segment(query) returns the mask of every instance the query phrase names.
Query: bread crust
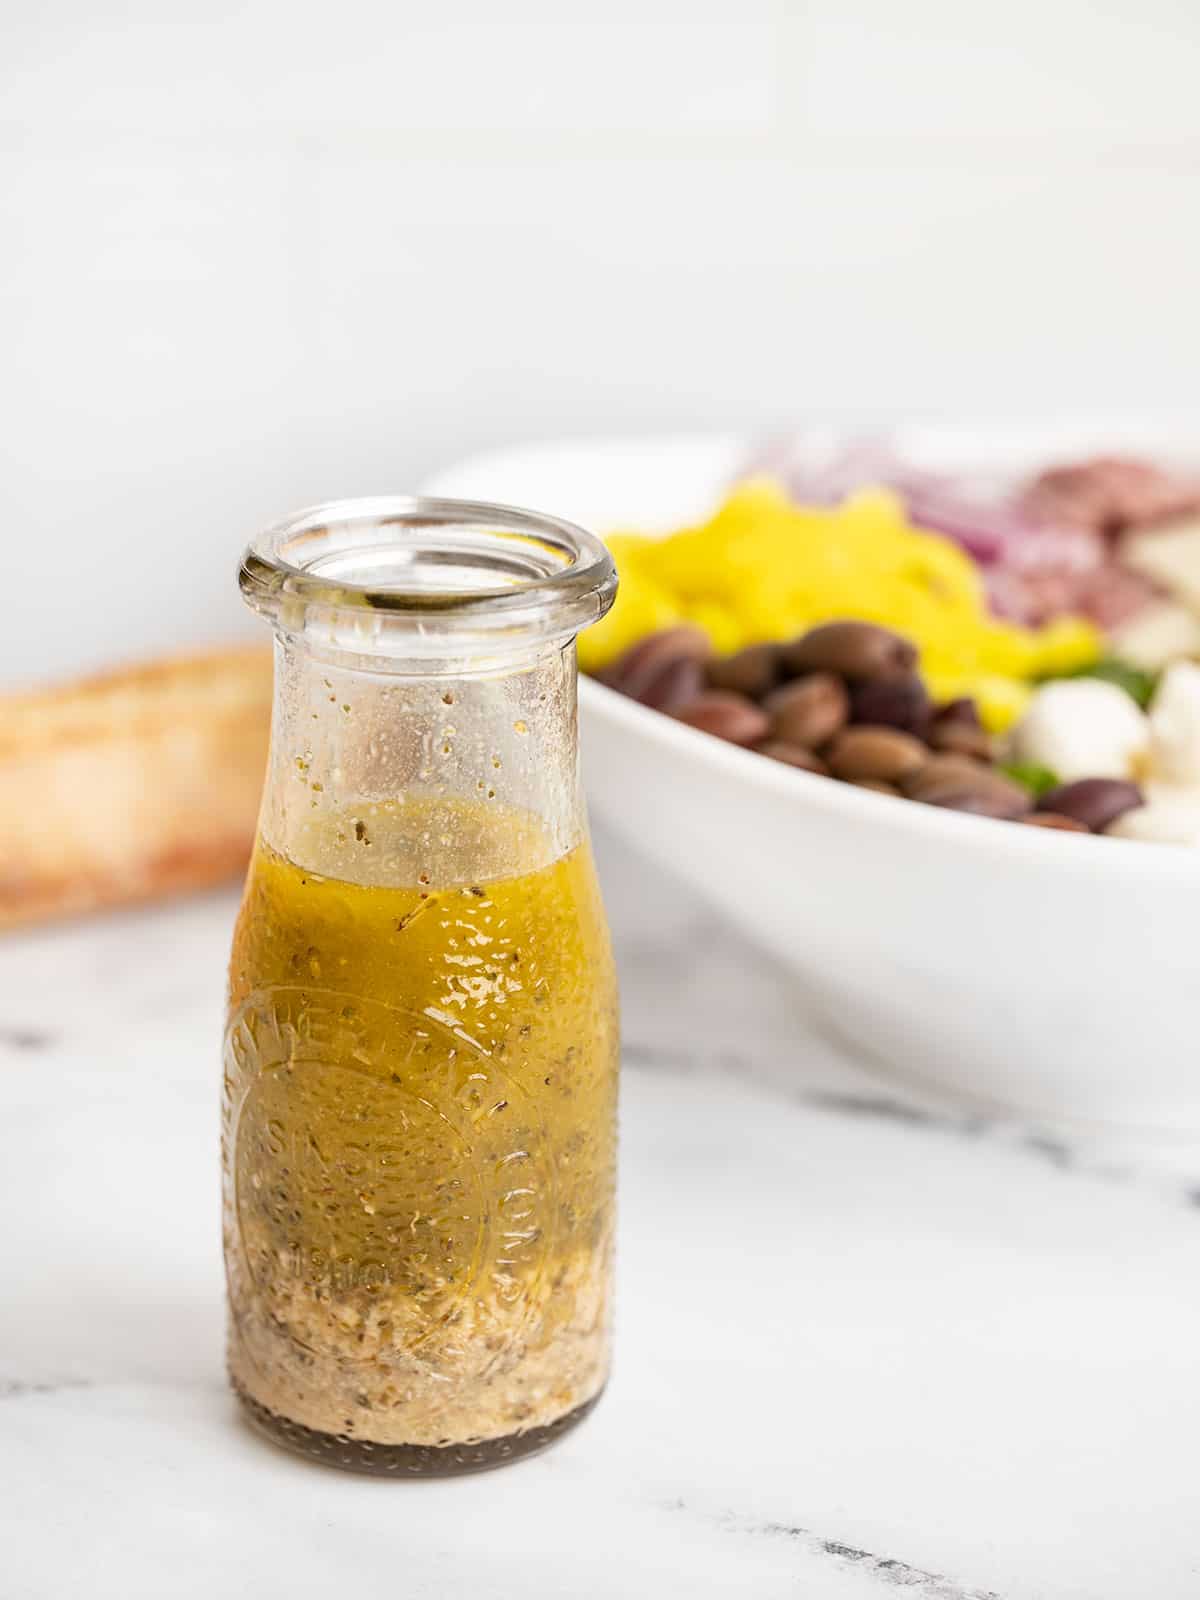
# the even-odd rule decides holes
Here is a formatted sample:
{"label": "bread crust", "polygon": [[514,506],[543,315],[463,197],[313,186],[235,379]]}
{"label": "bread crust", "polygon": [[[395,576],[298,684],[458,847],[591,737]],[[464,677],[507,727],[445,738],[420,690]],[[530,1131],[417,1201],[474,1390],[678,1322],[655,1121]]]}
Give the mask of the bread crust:
{"label": "bread crust", "polygon": [[270,650],[252,646],[168,658],[59,687],[0,697],[0,928],[155,898],[220,882],[243,869],[253,842],[267,753],[272,687]]}

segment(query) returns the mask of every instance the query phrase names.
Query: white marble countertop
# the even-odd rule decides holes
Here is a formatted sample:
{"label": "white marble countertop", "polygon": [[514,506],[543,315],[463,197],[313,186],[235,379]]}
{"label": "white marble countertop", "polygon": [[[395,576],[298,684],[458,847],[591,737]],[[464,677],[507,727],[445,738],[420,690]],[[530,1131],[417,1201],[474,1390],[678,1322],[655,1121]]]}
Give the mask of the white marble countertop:
{"label": "white marble countertop", "polygon": [[554,1451],[509,1470],[460,1481],[398,1485],[337,1474],[285,1456],[242,1426],[224,1385],[217,1191],[217,1039],[232,893],[10,939],[0,949],[0,1203],[0,1595],[4,1599],[267,1600],[343,1593],[415,1600],[723,1596],[941,1600],[1196,1600],[1200,1585],[1194,1454],[1200,1419],[1200,1173],[1110,1162],[1055,1138],[907,1106],[894,1088],[837,1063],[807,1032],[784,979],[675,890],[607,844],[601,853],[623,975],[626,1037],[618,1351],[614,1381],[597,1415]]}

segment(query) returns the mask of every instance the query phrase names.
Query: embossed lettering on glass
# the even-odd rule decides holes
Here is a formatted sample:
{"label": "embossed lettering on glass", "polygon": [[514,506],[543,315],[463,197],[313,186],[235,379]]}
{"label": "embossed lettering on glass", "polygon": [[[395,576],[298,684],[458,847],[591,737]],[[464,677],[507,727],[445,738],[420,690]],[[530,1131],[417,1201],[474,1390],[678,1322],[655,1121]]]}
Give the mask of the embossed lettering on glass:
{"label": "embossed lettering on glass", "polygon": [[337,1466],[398,1476],[475,1471],[548,1445],[595,1405],[608,1371],[614,1200],[618,1026],[612,957],[589,849],[578,776],[574,636],[610,606],[616,578],[605,548],[585,532],[551,518],[466,502],[390,499],[324,505],[266,533],[247,550],[240,573],[244,598],[275,626],[276,678],[270,761],[258,839],[232,946],[223,1094],[224,1245],[228,1279],[230,1377],[252,1420],[278,1442]]}

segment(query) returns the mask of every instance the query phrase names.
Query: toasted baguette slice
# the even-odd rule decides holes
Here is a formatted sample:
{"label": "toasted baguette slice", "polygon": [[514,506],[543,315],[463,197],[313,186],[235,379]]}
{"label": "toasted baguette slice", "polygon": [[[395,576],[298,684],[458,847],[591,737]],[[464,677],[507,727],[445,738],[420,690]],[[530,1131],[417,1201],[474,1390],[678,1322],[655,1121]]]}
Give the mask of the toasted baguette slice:
{"label": "toasted baguette slice", "polygon": [[218,882],[242,870],[252,845],[265,766],[270,715],[272,668],[269,650],[251,647],[173,658],[66,686],[0,698],[0,927],[147,899]]}

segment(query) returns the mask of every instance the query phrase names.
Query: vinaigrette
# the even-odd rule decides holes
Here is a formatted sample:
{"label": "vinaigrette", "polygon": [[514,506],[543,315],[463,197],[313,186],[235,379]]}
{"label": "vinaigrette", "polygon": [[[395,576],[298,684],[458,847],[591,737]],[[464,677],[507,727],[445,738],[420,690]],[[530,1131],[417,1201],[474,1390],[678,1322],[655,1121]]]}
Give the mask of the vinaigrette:
{"label": "vinaigrette", "polygon": [[[354,880],[301,867],[260,842],[251,869],[232,952],[227,1083],[227,1244],[236,1306],[229,1361],[237,1389],[265,1412],[344,1441],[451,1449],[551,1427],[595,1399],[606,1373],[614,1182],[617,1047],[614,986],[606,931],[587,845],[529,873],[464,881],[452,870],[455,845],[478,861],[481,839],[496,838],[497,820],[456,809],[449,819],[413,805],[368,808],[329,825],[333,855],[357,862]],[[519,824],[509,819],[500,838],[519,837]],[[318,839],[305,854],[321,860]]]}
{"label": "vinaigrette", "polygon": [[605,1384],[609,1362],[618,1033],[613,965],[588,843],[577,748],[575,634],[607,609],[616,585],[610,557],[590,535],[552,518],[460,501],[385,499],[318,507],[263,535],[242,559],[242,593],[275,627],[276,670],[270,755],[258,839],[233,940],[224,1062],[222,1158],[231,1381],[252,1422],[280,1444],[343,1468],[396,1475],[471,1472],[542,1449],[587,1414]]}

